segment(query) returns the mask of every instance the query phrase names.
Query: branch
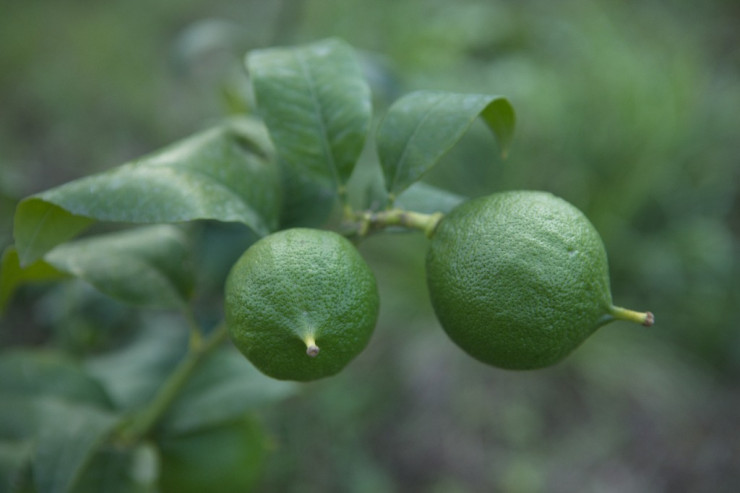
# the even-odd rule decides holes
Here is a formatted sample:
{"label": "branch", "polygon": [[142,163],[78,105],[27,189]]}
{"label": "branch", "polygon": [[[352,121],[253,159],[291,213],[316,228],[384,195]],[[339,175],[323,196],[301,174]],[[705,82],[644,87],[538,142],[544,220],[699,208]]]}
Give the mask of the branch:
{"label": "branch", "polygon": [[443,213],[426,214],[399,209],[391,209],[377,212],[367,211],[354,212],[350,219],[348,230],[348,236],[353,236],[364,237],[370,234],[384,229],[388,227],[399,226],[424,232],[427,237],[431,238],[439,222],[443,218]]}
{"label": "branch", "polygon": [[134,443],[149,434],[169,408],[201,362],[227,338],[226,324],[222,323],[206,338],[199,344],[191,344],[187,354],[169,376],[152,400],[121,432],[120,436],[126,443]]}

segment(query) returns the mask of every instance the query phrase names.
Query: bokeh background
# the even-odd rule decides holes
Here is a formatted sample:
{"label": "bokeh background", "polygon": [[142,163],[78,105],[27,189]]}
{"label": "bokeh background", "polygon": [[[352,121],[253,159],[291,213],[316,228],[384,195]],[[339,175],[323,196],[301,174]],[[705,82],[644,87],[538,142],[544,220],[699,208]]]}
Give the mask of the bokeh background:
{"label": "bokeh background", "polygon": [[[449,342],[435,320],[427,297],[423,271],[425,238],[415,234],[368,239],[361,248],[378,277],[382,299],[381,320],[369,348],[339,376],[303,386],[298,394],[260,413],[273,444],[257,491],[346,492],[573,492],[740,492],[740,76],[740,4],[734,0],[681,1],[531,0],[509,1],[317,0],[43,1],[4,2],[0,8],[0,248],[11,243],[13,205],[24,196],[133,159],[209,125],[226,114],[250,111],[243,55],[249,49],[306,42],[330,36],[342,37],[358,49],[371,82],[378,116],[397,96],[419,88],[508,95],[518,113],[518,128],[509,159],[500,160],[493,137],[478,123],[427,180],[469,197],[510,189],[545,189],[581,207],[602,235],[609,254],[615,303],[656,313],[657,324],[649,329],[618,322],[603,328],[564,362],[552,368],[530,372],[501,371],[479,364]],[[113,345],[144,316],[74,283],[22,289],[0,324],[2,346],[53,345],[82,356]],[[217,313],[224,269],[216,247],[235,254],[241,246],[204,246],[200,304]]]}

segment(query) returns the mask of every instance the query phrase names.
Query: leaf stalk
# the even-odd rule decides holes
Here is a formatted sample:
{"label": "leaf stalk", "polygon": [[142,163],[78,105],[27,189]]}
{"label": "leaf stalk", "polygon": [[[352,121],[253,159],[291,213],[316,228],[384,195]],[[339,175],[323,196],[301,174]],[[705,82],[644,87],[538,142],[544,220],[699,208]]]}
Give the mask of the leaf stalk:
{"label": "leaf stalk", "polygon": [[400,209],[390,209],[382,211],[364,211],[355,213],[353,225],[351,229],[352,234],[362,237],[389,227],[401,227],[424,232],[427,237],[431,238],[439,221],[444,217],[442,213],[427,214]]}

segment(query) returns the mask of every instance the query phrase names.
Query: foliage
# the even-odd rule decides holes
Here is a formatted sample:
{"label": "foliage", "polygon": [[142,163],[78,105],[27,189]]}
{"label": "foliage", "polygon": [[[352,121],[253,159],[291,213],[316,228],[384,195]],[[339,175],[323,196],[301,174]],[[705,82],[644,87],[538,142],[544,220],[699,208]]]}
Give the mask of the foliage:
{"label": "foliage", "polygon": [[[737,453],[738,311],[738,257],[737,92],[736,10],[733,2],[563,2],[459,2],[380,1],[372,10],[360,0],[279,2],[152,2],[145,18],[127,2],[115,1],[91,10],[85,2],[66,2],[57,6],[24,2],[8,5],[0,19],[0,148],[0,246],[12,243],[12,215],[19,198],[140,155],[202,128],[225,113],[255,111],[240,62],[245,49],[297,43],[337,34],[360,48],[360,66],[372,89],[376,118],[400,95],[417,89],[487,93],[492,87],[517,104],[517,137],[505,164],[492,153],[486,127],[474,122],[465,136],[424,178],[447,191],[418,182],[396,199],[396,207],[430,213],[495,189],[536,188],[551,190],[583,209],[605,236],[616,298],[653,307],[662,323],[636,340],[615,329],[601,333],[565,364],[534,376],[487,372],[453,352],[434,329],[424,291],[419,235],[370,237],[362,246],[380,282],[384,308],[374,342],[344,375],[310,387],[263,413],[273,440],[261,491],[418,491],[572,491],[583,487],[646,491],[688,488],[734,491],[739,481],[732,459]],[[3,346],[36,345],[58,348],[114,395],[117,408],[142,408],[162,381],[132,375],[172,369],[188,342],[178,338],[180,319],[159,312],[130,310],[76,281],[53,284],[23,283],[0,323]],[[220,291],[227,269],[256,236],[238,223],[198,221],[180,229],[198,268],[192,301],[207,328],[220,316]],[[353,208],[381,207],[387,198],[381,170],[374,166],[374,144],[369,141],[347,186]],[[149,443],[130,451],[105,450],[110,470],[144,483],[157,450]],[[2,439],[0,477],[13,470],[33,452],[28,442]],[[137,347],[162,330],[181,343]],[[26,414],[9,399],[0,401],[2,416]],[[119,226],[99,223],[88,231],[96,236]],[[50,272],[42,259],[40,270],[24,274],[46,278]]]}
{"label": "foliage", "polygon": [[[226,332],[223,324],[206,335],[197,323],[191,302],[195,275],[186,231],[171,225],[149,226],[93,236],[65,244],[96,221],[140,224],[203,221],[240,222],[261,236],[278,229],[279,199],[286,197],[281,224],[325,222],[333,206],[316,216],[313,191],[341,204],[345,222],[358,221],[350,235],[365,236],[371,228],[399,225],[429,230],[424,214],[389,209],[356,213],[349,205],[346,186],[362,150],[371,122],[370,93],[350,47],[339,40],[327,40],[300,47],[252,52],[247,61],[261,116],[271,137],[257,120],[232,120],[134,162],[45,191],[19,202],[14,221],[15,246],[7,249],[0,278],[5,302],[21,283],[72,277],[82,279],[109,296],[134,305],[179,309],[191,327],[190,341],[180,362],[154,386],[153,371],[136,371],[131,377],[147,379],[149,386],[134,381],[127,384],[148,392],[149,398],[137,393],[114,404],[113,391],[121,385],[121,375],[110,373],[116,365],[95,365],[107,387],[99,386],[90,373],[71,365],[69,390],[54,381],[66,367],[50,367],[34,353],[5,356],[3,398],[29,408],[25,418],[11,414],[23,424],[8,429],[5,438],[18,447],[6,460],[11,484],[52,492],[73,491],[116,482],[122,490],[149,491],[159,483],[166,489],[180,490],[185,483],[197,488],[209,483],[207,448],[217,447],[233,465],[259,456],[259,438],[252,437],[254,425],[241,423],[251,401],[260,399],[246,392],[244,366],[223,374],[208,367],[229,362],[216,352]],[[470,125],[473,118],[480,114],[503,143],[508,143],[514,126],[513,110],[505,98],[436,93],[416,93],[393,105],[380,128],[377,143],[390,204],[442,157]],[[214,485],[237,491],[250,485],[256,467],[244,470],[245,478],[223,475]],[[93,387],[101,399],[93,403],[77,402],[77,388]],[[280,384],[264,381],[263,386],[276,389],[256,394],[283,395]],[[232,375],[239,375],[239,390],[224,392]],[[158,339],[148,340],[133,347],[149,351]],[[46,385],[58,392],[60,401],[50,401]],[[147,445],[149,451],[142,460],[133,457]],[[155,461],[158,455],[161,461],[161,481]],[[190,377],[211,378],[205,385]],[[151,473],[143,477],[136,471],[143,467]],[[249,369],[247,380],[259,378]],[[421,194],[436,193],[431,189],[421,189]],[[127,350],[117,356],[132,356]]]}

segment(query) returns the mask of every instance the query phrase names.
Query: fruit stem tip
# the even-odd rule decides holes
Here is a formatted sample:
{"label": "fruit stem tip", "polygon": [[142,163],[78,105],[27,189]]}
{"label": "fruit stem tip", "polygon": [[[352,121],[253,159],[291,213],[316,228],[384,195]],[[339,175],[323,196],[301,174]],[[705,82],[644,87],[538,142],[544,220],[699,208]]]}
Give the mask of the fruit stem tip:
{"label": "fruit stem tip", "polygon": [[319,354],[320,348],[316,345],[314,337],[310,337],[310,336],[305,339],[305,342],[307,347],[306,354],[311,357],[315,357]]}
{"label": "fruit stem tip", "polygon": [[319,354],[320,348],[314,344],[308,346],[306,352],[307,355],[311,357],[315,357]]}
{"label": "fruit stem tip", "polygon": [[653,325],[655,321],[654,313],[650,312],[639,312],[619,307],[612,307],[611,312],[615,319],[643,324],[641,325],[648,327]]}

